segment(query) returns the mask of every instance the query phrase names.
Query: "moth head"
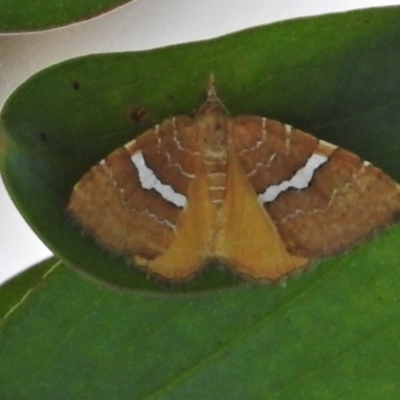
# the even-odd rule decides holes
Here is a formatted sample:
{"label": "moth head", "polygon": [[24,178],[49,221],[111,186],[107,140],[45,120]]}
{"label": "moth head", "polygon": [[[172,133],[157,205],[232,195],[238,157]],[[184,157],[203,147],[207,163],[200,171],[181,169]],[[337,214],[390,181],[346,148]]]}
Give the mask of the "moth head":
{"label": "moth head", "polygon": [[226,129],[229,117],[229,113],[218,96],[215,89],[213,76],[211,76],[207,92],[207,100],[195,115],[196,125],[198,129],[198,136],[199,145],[207,151],[214,153],[226,152],[227,139],[226,136]]}

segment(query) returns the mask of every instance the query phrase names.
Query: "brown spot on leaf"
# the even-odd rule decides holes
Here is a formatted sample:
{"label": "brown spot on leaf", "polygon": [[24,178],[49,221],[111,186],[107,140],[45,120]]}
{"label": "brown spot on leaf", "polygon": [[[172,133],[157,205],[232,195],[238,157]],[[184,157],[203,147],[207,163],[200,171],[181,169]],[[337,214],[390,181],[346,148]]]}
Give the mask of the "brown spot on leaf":
{"label": "brown spot on leaf", "polygon": [[147,110],[141,107],[137,107],[130,111],[129,115],[130,119],[136,123],[140,123],[147,115]]}

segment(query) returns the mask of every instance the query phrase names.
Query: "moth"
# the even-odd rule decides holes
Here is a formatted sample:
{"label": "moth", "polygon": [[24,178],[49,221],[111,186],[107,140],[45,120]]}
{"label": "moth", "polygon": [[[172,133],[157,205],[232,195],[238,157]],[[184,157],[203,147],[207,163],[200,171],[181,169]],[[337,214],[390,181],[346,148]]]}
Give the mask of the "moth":
{"label": "moth", "polygon": [[306,266],[315,259],[343,251],[368,238],[374,232],[400,216],[400,186],[379,169],[350,152],[283,123],[258,116],[246,115],[231,117],[217,95],[213,82],[208,85],[207,100],[194,116],[179,116],[166,120],[113,152],[90,169],[75,186],[69,200],[68,211],[84,231],[89,232],[106,248],[124,255],[149,274],[171,281],[182,281],[194,277],[210,259],[218,259],[240,275],[252,279],[276,280]]}

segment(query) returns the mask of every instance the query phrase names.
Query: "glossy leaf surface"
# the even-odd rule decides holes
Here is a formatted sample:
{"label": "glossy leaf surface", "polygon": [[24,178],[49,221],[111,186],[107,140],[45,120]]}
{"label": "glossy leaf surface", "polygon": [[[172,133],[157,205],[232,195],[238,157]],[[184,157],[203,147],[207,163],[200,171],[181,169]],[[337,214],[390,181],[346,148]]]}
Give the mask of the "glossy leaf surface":
{"label": "glossy leaf surface", "polygon": [[[136,290],[164,290],[163,286],[158,285],[132,269],[122,258],[103,250],[74,226],[64,210],[73,187],[85,171],[107,154],[155,124],[171,116],[189,113],[204,100],[205,87],[210,73],[214,73],[219,94],[232,115],[253,114],[278,119],[312,133],[323,139],[351,150],[380,167],[394,178],[399,180],[398,158],[400,153],[400,120],[398,95],[400,88],[398,69],[400,58],[400,7],[340,14],[286,22],[245,31],[210,41],[171,47],[147,52],[97,55],[70,60],[40,72],[16,90],[6,104],[1,114],[2,134],[1,169],[10,193],[24,216],[54,252],[69,264],[109,284]],[[187,291],[220,288],[236,284],[236,280],[217,268],[211,268],[201,279],[181,289]],[[392,246],[397,247],[398,238],[394,238]]]}
{"label": "glossy leaf surface", "polygon": [[[7,303],[11,311],[0,318],[0,396],[5,399],[52,399],[56,398],[131,399],[264,399],[288,400],[295,399],[319,400],[336,399],[392,400],[396,398],[400,388],[398,379],[400,350],[399,339],[400,285],[397,250],[393,248],[392,241],[400,232],[398,228],[384,232],[373,246],[362,246],[350,255],[330,262],[315,271],[293,279],[285,286],[237,286],[232,289],[204,293],[196,295],[121,293],[96,284],[53,261],[25,273],[19,280],[24,282],[25,290],[13,302],[9,302],[10,286],[23,287],[12,282],[0,289],[0,304]],[[37,268],[40,273],[32,281],[32,274]]]}

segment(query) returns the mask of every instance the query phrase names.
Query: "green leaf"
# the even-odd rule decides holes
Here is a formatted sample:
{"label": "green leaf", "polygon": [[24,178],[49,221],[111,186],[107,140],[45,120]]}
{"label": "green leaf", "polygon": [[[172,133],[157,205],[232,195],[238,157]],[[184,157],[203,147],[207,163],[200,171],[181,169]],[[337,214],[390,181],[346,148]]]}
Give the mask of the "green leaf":
{"label": "green leaf", "polygon": [[[210,72],[214,72],[218,93],[233,115],[250,113],[275,118],[313,133],[319,137],[347,148],[374,163],[398,180],[400,176],[398,167],[400,120],[399,106],[400,76],[397,69],[400,62],[400,7],[353,12],[286,22],[248,30],[214,40],[144,52],[96,55],[76,59],[56,65],[37,74],[16,90],[7,102],[1,114],[3,150],[0,155],[0,164],[5,182],[19,209],[39,235],[62,260],[89,275],[115,286],[139,290],[166,290],[134,270],[121,257],[104,251],[74,226],[65,212],[67,201],[74,185],[87,170],[107,154],[163,119],[189,112],[201,103]],[[210,268],[202,278],[180,289],[186,291],[212,289],[236,285],[236,280],[217,268]],[[383,260],[378,255],[366,268],[377,269]],[[399,237],[392,236],[392,247],[397,248]],[[138,110],[145,111],[145,117],[137,121]],[[375,242],[368,244],[374,250]]]}
{"label": "green leaf", "polygon": [[51,258],[30,269],[26,272],[17,276],[11,280],[6,282],[1,288],[0,315],[0,320],[4,320],[8,318],[18,306],[20,302],[25,300],[36,287],[36,285],[40,285],[42,278],[46,276],[54,267],[56,265],[60,262],[54,258]]}
{"label": "green leaf", "polygon": [[[5,399],[192,399],[214,399],[335,400],[339,399],[392,400],[397,398],[400,388],[398,376],[400,313],[399,253],[392,241],[399,236],[400,228],[386,230],[377,240],[374,246],[363,245],[348,256],[332,260],[312,273],[306,273],[290,280],[286,286],[273,285],[241,286],[220,291],[204,292],[200,295],[146,294],[113,291],[84,278],[61,265],[43,269],[32,284],[29,295],[23,294],[9,307],[13,310],[5,319],[0,317],[0,398]],[[0,304],[4,303],[4,287],[0,292]]]}
{"label": "green leaf", "polygon": [[20,0],[16,1],[10,0],[2,0],[0,3],[0,33],[31,31],[47,29],[69,24],[91,18],[99,15],[128,2],[130,0],[71,0],[65,1],[43,0]]}

